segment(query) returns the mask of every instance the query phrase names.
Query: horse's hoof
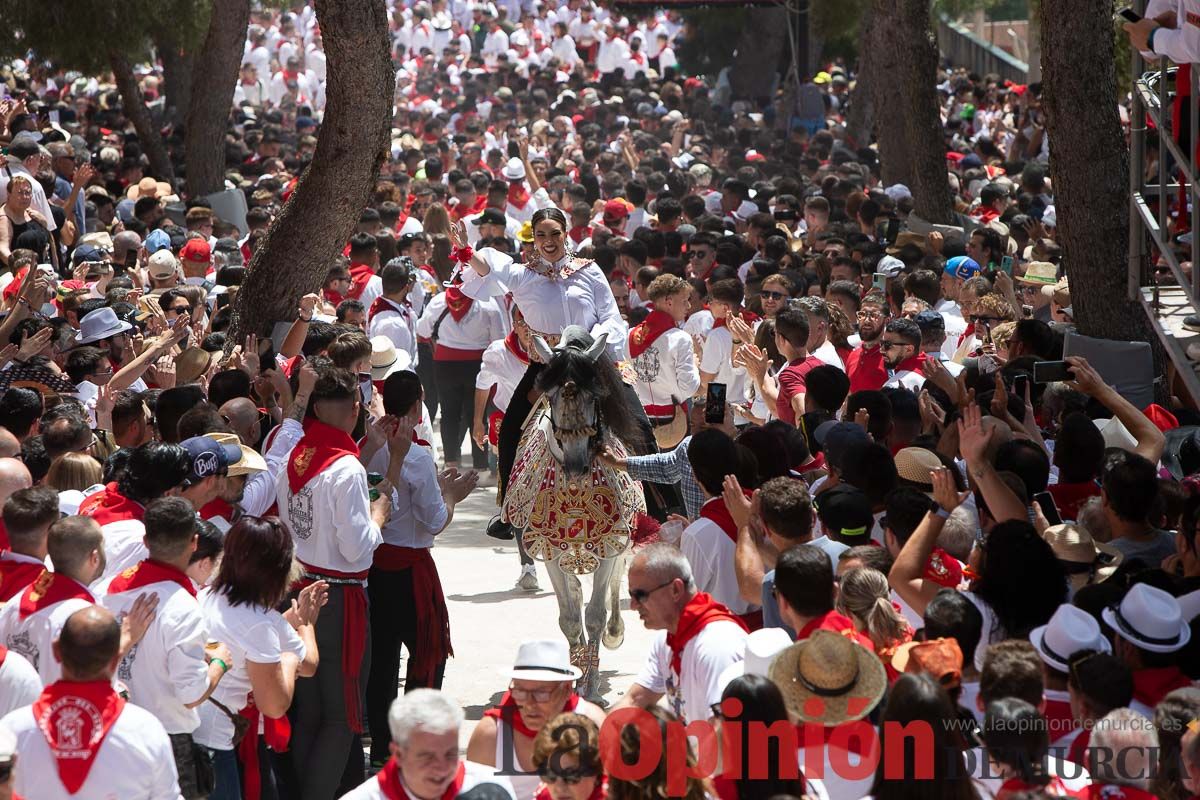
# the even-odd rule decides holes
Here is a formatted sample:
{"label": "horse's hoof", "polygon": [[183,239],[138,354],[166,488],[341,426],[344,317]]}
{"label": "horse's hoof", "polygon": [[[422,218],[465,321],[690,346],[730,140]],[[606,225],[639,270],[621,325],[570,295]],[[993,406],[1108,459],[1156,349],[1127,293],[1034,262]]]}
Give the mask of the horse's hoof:
{"label": "horse's hoof", "polygon": [[606,629],[602,637],[602,642],[605,648],[613,651],[622,645],[624,638],[624,630],[623,625],[614,631]]}

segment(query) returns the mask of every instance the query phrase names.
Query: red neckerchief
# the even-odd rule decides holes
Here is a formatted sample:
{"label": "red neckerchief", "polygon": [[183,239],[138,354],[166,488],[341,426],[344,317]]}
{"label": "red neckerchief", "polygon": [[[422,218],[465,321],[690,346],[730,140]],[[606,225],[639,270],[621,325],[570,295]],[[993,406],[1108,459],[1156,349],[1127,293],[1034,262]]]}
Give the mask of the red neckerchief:
{"label": "red neckerchief", "polygon": [[235,506],[219,497],[214,499],[201,508],[199,512],[201,519],[208,520],[218,517],[220,517],[232,523],[236,512]]}
{"label": "red neckerchief", "polygon": [[1167,694],[1176,689],[1189,687],[1192,683],[1176,665],[1171,667],[1140,669],[1133,672],[1134,691],[1134,698],[1153,709]]}
{"label": "red neckerchief", "polygon": [[[753,312],[747,309],[743,309],[737,313],[743,321],[752,326],[758,322],[761,318]],[[714,318],[714,329],[727,326],[728,320],[728,316],[718,319]]]}
{"label": "red neckerchief", "polygon": [[[586,800],[604,800],[607,796],[608,789],[607,780],[607,776],[601,775],[597,777],[596,786],[593,791]],[[551,800],[550,790],[545,784],[541,784],[535,796],[534,800]]]}
{"label": "red neckerchief", "polygon": [[1019,793],[1036,792],[1054,797],[1076,797],[1077,795],[1069,790],[1058,776],[1051,776],[1049,782],[1043,786],[1026,782],[1018,777],[1008,778],[1001,786],[995,795],[996,800],[1008,800]]}
{"label": "red neckerchief", "polygon": [[415,430],[412,433],[412,442],[426,448],[433,446],[429,442],[419,437]]}
{"label": "red neckerchief", "polygon": [[52,605],[71,599],[82,599],[94,604],[94,597],[86,587],[74,580],[62,574],[43,570],[41,574],[21,595],[19,603],[19,619],[23,621],[31,615]]}
{"label": "red neckerchief", "polygon": [[918,352],[917,354],[899,363],[893,370],[893,374],[898,374],[905,371],[920,372],[923,364],[927,359],[927,354],[923,352]]}
{"label": "red neckerchief", "polygon": [[183,588],[195,598],[198,594],[191,580],[186,573],[173,566],[151,559],[146,559],[118,574],[109,584],[108,594],[116,594],[134,590],[159,582],[172,582]]}
{"label": "red neckerchief", "polygon": [[346,295],[347,298],[356,299],[360,299],[368,283],[375,273],[369,265],[363,264],[351,264],[349,271],[351,279],[351,286]]}
{"label": "red neckerchief", "polygon": [[507,203],[519,209],[524,209],[531,197],[525,187],[523,182],[515,182],[509,184],[507,196]]}
{"label": "red neckerchief", "polygon": [[808,639],[817,630],[827,630],[840,633],[855,642],[874,652],[874,646],[870,639],[857,631],[852,620],[836,611],[832,610],[811,620],[797,633],[796,642]]}
{"label": "red neckerchief", "polygon": [[463,293],[460,286],[456,285],[445,288],[445,298],[446,306],[455,322],[460,322],[468,313],[474,301]]}
{"label": "red neckerchief", "polygon": [[[726,503],[723,497],[714,497],[703,504],[700,513],[700,517],[707,519],[717,524],[732,541],[736,543],[738,534],[738,530]],[[748,499],[754,495],[752,491],[743,489],[744,494]]]}
{"label": "red neckerchief", "polygon": [[77,793],[86,780],[100,747],[125,706],[125,702],[107,681],[76,682],[60,680],[46,687],[32,706],[34,718],[55,759],[58,777],[70,795]]}
{"label": "red neckerchief", "polygon": [[45,569],[44,564],[6,559],[0,559],[0,603],[6,602],[14,597],[36,580]]}
{"label": "red neckerchief", "polygon": [[986,224],[998,218],[1001,214],[994,207],[981,205],[972,217]]}
{"label": "red neckerchief", "polygon": [[393,311],[403,314],[405,313],[405,307],[383,297],[379,295],[372,303],[368,311],[367,318],[369,323],[373,319],[376,314],[386,311]]}
{"label": "red neckerchief", "polygon": [[975,322],[970,322],[958,339],[957,346],[959,346],[970,337],[974,335],[975,331]]}
{"label": "red neckerchief", "polygon": [[339,292],[329,288],[322,289],[322,296],[326,301],[335,306],[339,305],[346,297]]}
{"label": "red neckerchief", "polygon": [[117,488],[117,484],[113,482],[106,485],[104,489],[89,496],[80,505],[78,513],[92,518],[101,526],[118,521],[131,520],[142,521],[146,509],[140,504],[121,495]]}
{"label": "red neckerchief", "polygon": [[963,576],[961,563],[941,548],[935,547],[927,562],[923,577],[947,588],[956,588],[961,584]]}
{"label": "red neckerchief", "polygon": [[531,362],[529,356],[524,350],[514,330],[509,332],[504,341],[507,349],[523,364],[527,365]]}
{"label": "red neckerchief", "polygon": [[677,676],[681,676],[681,664],[682,654],[688,642],[697,635],[710,623],[722,620],[727,620],[735,623],[748,633],[748,627],[744,621],[734,614],[724,605],[716,601],[707,593],[699,592],[690,599],[681,612],[675,632],[667,634],[666,643],[671,652],[671,667]]}
{"label": "red neckerchief", "polygon": [[486,194],[477,196],[474,204],[468,207],[460,203],[451,209],[451,215],[455,220],[460,221],[466,217],[481,213],[486,208],[487,196]]}
{"label": "red neckerchief", "polygon": [[644,321],[633,328],[629,335],[629,349],[631,358],[637,358],[646,350],[663,334],[677,327],[675,320],[670,314],[659,310],[652,310]]}
{"label": "red neckerchief", "polygon": [[345,455],[358,456],[359,449],[349,434],[314,418],[310,418],[304,421],[304,434],[293,450],[287,465],[287,472],[289,487],[292,493],[298,492],[313,478],[335,461]]}
{"label": "red neckerchief", "polygon": [[[388,759],[384,767],[377,775],[380,789],[384,797],[390,800],[412,800],[405,790],[401,778],[400,770],[395,757]],[[461,792],[465,778],[465,767],[464,762],[460,761],[453,780],[441,796],[440,800],[452,800]]]}
{"label": "red neckerchief", "polygon": [[592,230],[591,226],[587,225],[582,225],[571,228],[568,234],[572,241],[578,244],[590,237]]}
{"label": "red neckerchief", "polygon": [[293,81],[298,81],[298,71],[294,71],[285,69],[281,69],[281,74],[283,75],[285,82],[290,80]]}
{"label": "red neckerchief", "polygon": [[[523,721],[519,707],[509,692],[506,691],[497,707],[486,710],[484,716],[509,723],[515,732],[530,738],[536,737],[538,732],[532,729]],[[562,712],[571,712],[575,711],[580,700],[579,695],[572,691],[564,704]]]}

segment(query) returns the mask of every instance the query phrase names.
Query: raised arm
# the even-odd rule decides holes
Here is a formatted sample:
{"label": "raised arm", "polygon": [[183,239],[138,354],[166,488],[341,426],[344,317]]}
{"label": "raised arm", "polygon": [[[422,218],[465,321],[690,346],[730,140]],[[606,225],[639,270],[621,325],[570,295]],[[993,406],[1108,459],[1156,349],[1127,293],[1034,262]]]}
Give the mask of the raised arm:
{"label": "raised arm", "polygon": [[1165,438],[1162,432],[1146,415],[1118,393],[1112,386],[1108,385],[1083,357],[1072,356],[1065,359],[1070,365],[1075,379],[1067,385],[1094,398],[1112,412],[1137,441],[1134,451],[1156,464],[1161,459],[1165,446]]}

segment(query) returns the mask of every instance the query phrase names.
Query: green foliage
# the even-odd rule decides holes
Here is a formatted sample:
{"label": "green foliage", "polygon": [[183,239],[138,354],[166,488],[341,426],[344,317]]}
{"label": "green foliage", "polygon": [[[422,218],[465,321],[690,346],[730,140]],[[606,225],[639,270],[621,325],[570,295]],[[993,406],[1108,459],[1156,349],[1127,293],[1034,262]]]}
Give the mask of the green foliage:
{"label": "green foliage", "polygon": [[160,35],[178,42],[183,49],[194,49],[202,43],[211,12],[210,0],[0,0],[0,57],[24,57],[32,50],[37,56],[67,68],[96,74],[107,69],[109,51],[123,54],[135,63],[146,60],[149,54],[151,40]]}
{"label": "green foliage", "polygon": [[819,38],[828,42],[839,40],[856,40],[858,33],[859,23],[870,5],[869,0],[845,0],[841,2],[826,2],[809,3],[809,20],[813,31]]}
{"label": "green foliage", "polygon": [[676,54],[684,73],[694,75],[717,75],[723,68],[732,64],[736,45],[745,21],[746,10],[742,8],[701,8],[682,12],[688,32],[686,38]]}

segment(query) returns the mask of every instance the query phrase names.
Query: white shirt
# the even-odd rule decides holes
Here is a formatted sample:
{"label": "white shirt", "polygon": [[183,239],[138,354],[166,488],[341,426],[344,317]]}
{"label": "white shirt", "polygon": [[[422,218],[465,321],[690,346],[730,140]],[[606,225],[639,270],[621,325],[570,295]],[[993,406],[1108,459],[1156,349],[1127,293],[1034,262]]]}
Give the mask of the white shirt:
{"label": "white shirt", "polygon": [[0,644],[4,644],[9,650],[23,655],[37,671],[44,686],[61,679],[61,664],[53,657],[52,644],[59,636],[68,618],[77,611],[93,604],[90,600],[74,598],[54,603],[31,614],[24,619],[19,616],[19,602],[23,593],[13,598],[0,611]]}
{"label": "white shirt", "polygon": [[924,385],[925,377],[923,373],[911,370],[904,370],[897,372],[893,372],[889,370],[889,378],[885,383],[883,388],[893,388],[902,387],[918,393]]}
{"label": "white shirt", "polygon": [[725,620],[718,620],[707,625],[686,644],[681,655],[681,675],[676,675],[671,667],[671,651],[666,642],[666,631],[657,631],[648,656],[635,682],[652,692],[666,694],[669,708],[685,722],[707,721],[711,717],[710,705],[720,701],[724,686],[719,680],[722,671],[730,665],[743,660],[745,639],[748,634],[736,623]]}
{"label": "white shirt", "polygon": [[[460,795],[483,783],[491,783],[503,788],[512,800],[517,800],[511,783],[508,777],[496,774],[493,767],[469,761],[464,761],[464,780]],[[353,790],[342,796],[342,800],[386,800],[380,787],[378,776],[372,776]],[[415,794],[405,786],[409,798],[417,798]],[[520,798],[520,800],[531,800],[528,798]]]}
{"label": "white shirt", "polygon": [[[463,291],[470,297],[496,297],[511,292],[526,321],[535,332],[558,335],[568,325],[575,324],[586,328],[594,338],[607,333],[606,349],[613,360],[620,360],[624,352],[628,329],[620,314],[608,282],[600,268],[593,263],[575,271],[569,277],[553,279],[515,262],[507,254],[485,247],[477,253],[490,267],[489,275],[481,276],[469,267],[463,270]],[[565,257],[556,265],[562,267]]]}
{"label": "white shirt", "polygon": [[126,703],[100,746],[85,781],[75,794],[68,793],[58,774],[57,765],[49,746],[36,721],[31,706],[25,706],[0,719],[0,723],[17,737],[21,765],[16,771],[14,790],[25,797],[43,800],[182,800],[178,785],[176,765],[170,740],[161,723],[149,712],[132,703]]}
{"label": "white shirt", "polygon": [[[816,750],[821,754],[821,763],[805,764],[806,749],[801,741],[798,757],[800,767],[807,783],[812,784],[819,783],[821,788],[831,800],[853,800],[867,797],[874,780],[874,770],[869,771],[865,777],[857,779],[848,779],[842,775],[846,764],[856,767],[863,762],[863,756],[840,749],[835,759],[830,757],[835,748],[828,744]],[[811,794],[811,789],[805,793]]]}
{"label": "white shirt", "polygon": [[493,402],[497,409],[502,412],[506,411],[508,405],[517,386],[524,376],[529,366],[508,348],[505,340],[498,340],[489,345],[484,353],[480,371],[477,376],[475,386],[477,390],[487,391],[495,387]]}
{"label": "white shirt", "polygon": [[[696,362],[691,335],[679,328],[673,328],[659,335],[654,342],[630,362],[638,378],[634,386],[639,400],[644,407],[665,406],[684,402],[695,395],[700,385],[700,377]],[[660,411],[650,416],[671,416]]]}
{"label": "white shirt", "polygon": [[[387,524],[382,528],[383,541],[390,545],[413,548],[432,548],[436,536],[446,524],[448,511],[439,486],[437,465],[429,449],[414,443],[409,450],[401,467],[401,482],[392,490],[392,512]],[[386,443],[370,461],[369,471],[385,473],[391,455]]]}
{"label": "white shirt", "polygon": [[32,704],[42,692],[43,684],[37,671],[23,655],[9,650],[0,664],[0,718],[18,708]]}
{"label": "white shirt", "polygon": [[366,470],[356,457],[348,454],[335,460],[293,495],[290,488],[286,469],[280,472],[276,487],[280,516],[292,534],[296,559],[315,568],[354,573],[370,569],[374,551],[383,540],[378,527],[371,519]]}
{"label": "white shirt", "polygon": [[[680,549],[690,564],[697,589],[710,594],[717,601],[725,605],[735,614],[745,614],[756,606],[741,598],[734,566],[735,543],[715,522],[701,516],[685,528],[680,539]],[[705,504],[717,502],[718,498],[712,498]]]}
{"label": "white shirt", "polygon": [[564,65],[569,68],[573,67],[575,63],[579,61],[579,58],[574,39],[569,35],[554,39],[550,51],[555,59],[556,58]]}
{"label": "white shirt", "polygon": [[98,585],[100,581],[108,579],[147,558],[149,553],[143,541],[145,530],[143,521],[135,519],[126,519],[111,522],[101,526],[104,537],[104,543],[106,562],[104,571],[93,585]]}
{"label": "white shirt", "polygon": [[265,450],[264,457],[268,468],[266,472],[260,472],[249,476],[245,484],[242,500],[237,504],[246,515],[263,516],[276,501],[276,481],[286,465],[286,457],[303,435],[303,427],[298,421],[285,418],[281,425],[277,427]]}
{"label": "white shirt", "polygon": [[711,312],[705,308],[690,315],[683,325],[683,329],[691,335],[703,338],[707,337],[714,328],[714,319]]}
{"label": "white shirt", "polygon": [[191,733],[199,726],[197,711],[184,707],[204,697],[209,681],[204,648],[207,641],[207,627],[196,598],[178,584],[170,581],[162,581],[137,589],[114,594],[107,593],[110,581],[104,581],[97,590],[97,601],[120,619],[129,612],[138,596],[149,592],[159,598],[155,616],[144,636],[119,663],[116,677],[128,687],[131,700],[151,712],[170,734]]}
{"label": "white shirt", "polygon": [[384,298],[387,307],[377,312],[368,322],[368,337],[386,336],[398,351],[403,351],[409,354],[413,363],[417,361],[417,354],[414,312],[407,307]]}
{"label": "white shirt", "polygon": [[493,67],[497,61],[499,56],[507,51],[509,47],[509,36],[500,28],[490,31],[486,35],[481,50],[482,55],[486,64]]}
{"label": "white shirt", "polygon": [[824,364],[834,366],[844,371],[845,369],[844,364],[834,345],[831,341],[827,340],[810,354],[821,360]]}
{"label": "white shirt", "polygon": [[[700,366],[700,371],[715,375],[713,382],[725,384],[727,403],[741,403],[746,398],[749,383],[745,367],[734,367],[732,362],[733,344],[732,335],[727,326],[714,327],[705,340]],[[735,410],[735,422],[745,421],[739,411]]]}
{"label": "white shirt", "polygon": [[368,281],[358,299],[363,304],[364,308],[369,309],[376,298],[382,296],[383,292],[381,279],[379,275],[373,275]]}
{"label": "white shirt", "polygon": [[425,307],[416,326],[416,331],[419,336],[426,338],[432,337],[435,326],[438,327],[438,344],[446,347],[463,350],[483,350],[493,342],[505,336],[502,315],[496,301],[490,298],[475,300],[461,320],[455,320],[452,314],[446,313],[446,292],[434,296]]}
{"label": "white shirt", "polygon": [[[225,595],[206,589],[199,595],[199,603],[208,631],[209,640],[222,642],[229,648],[232,660],[230,669],[222,678],[212,696],[235,713],[246,706],[251,684],[246,666],[247,660],[259,664],[275,664],[281,661],[282,653],[290,652],[302,660],[305,656],[305,645],[291,626],[277,610],[246,604],[231,606]],[[194,735],[195,742],[214,749],[227,750],[231,748],[233,724],[214,703],[206,702],[197,707],[200,724]]]}

